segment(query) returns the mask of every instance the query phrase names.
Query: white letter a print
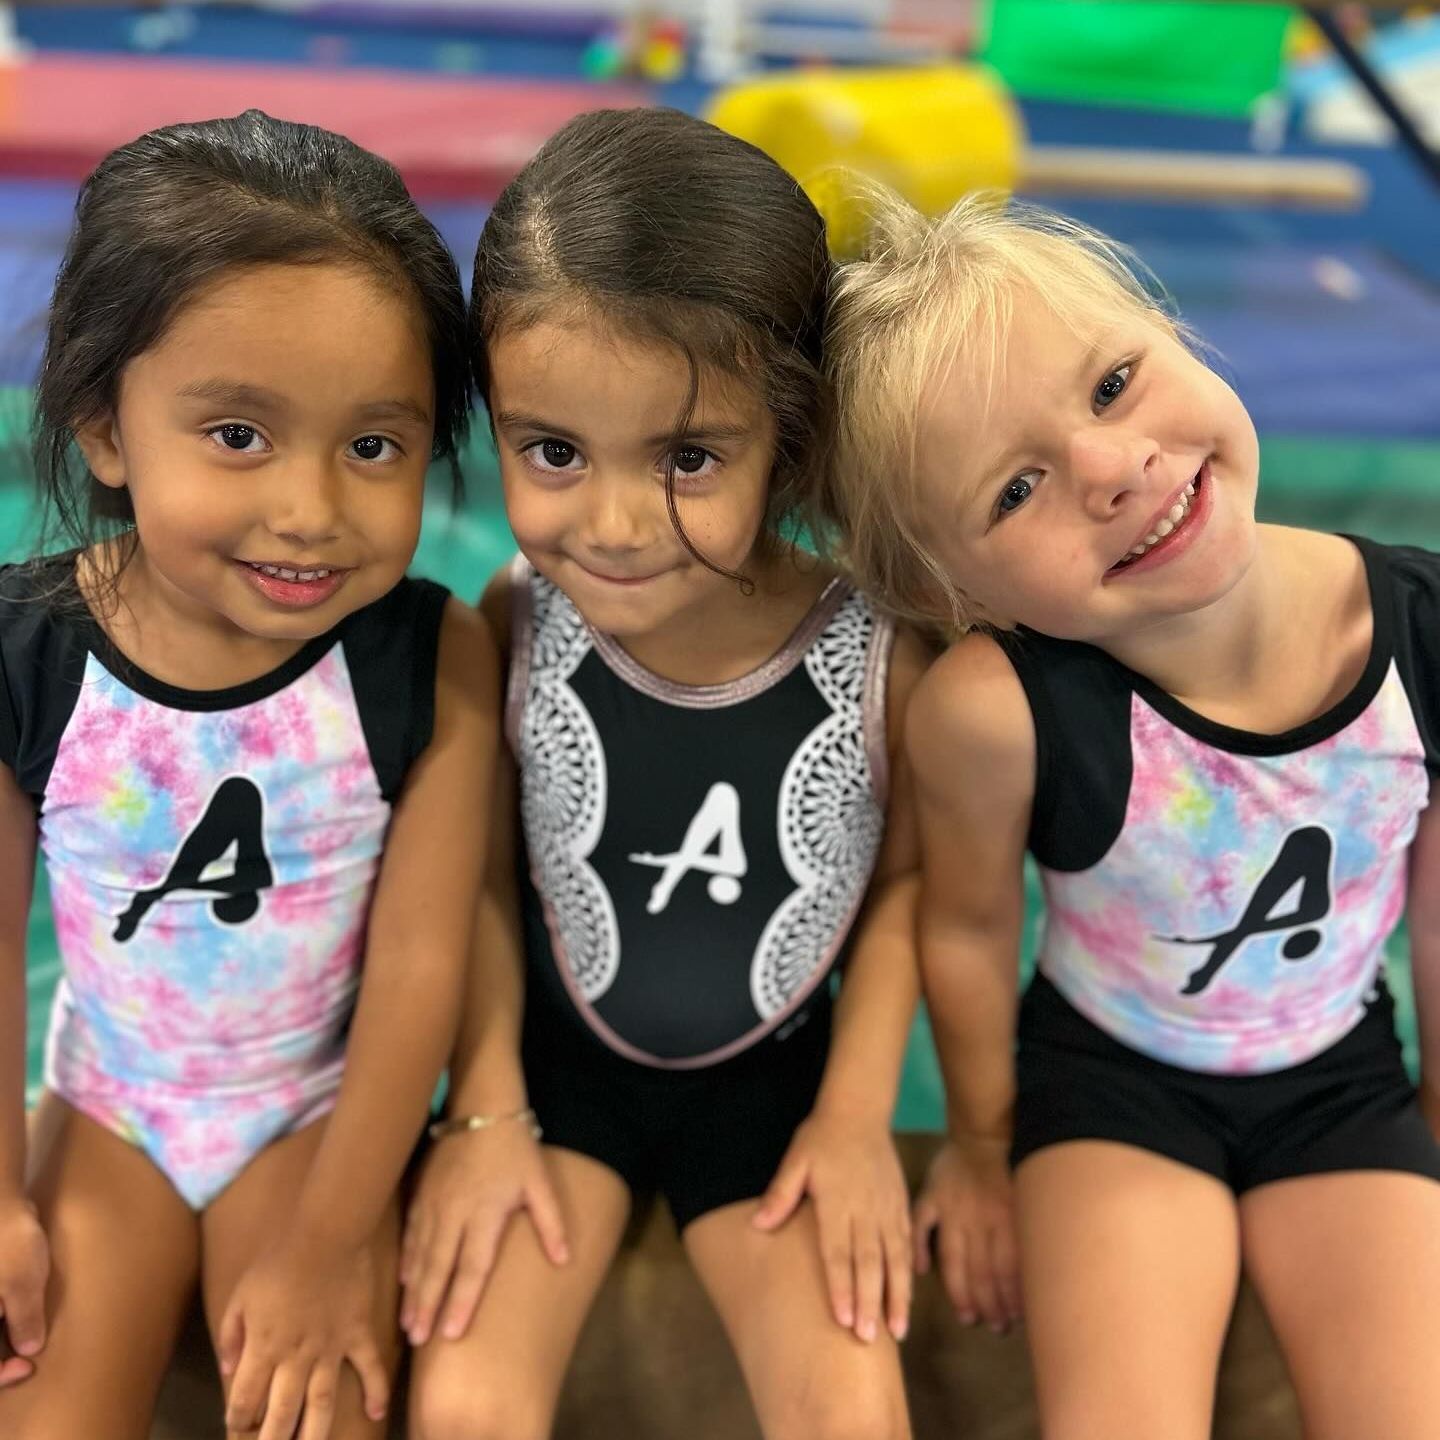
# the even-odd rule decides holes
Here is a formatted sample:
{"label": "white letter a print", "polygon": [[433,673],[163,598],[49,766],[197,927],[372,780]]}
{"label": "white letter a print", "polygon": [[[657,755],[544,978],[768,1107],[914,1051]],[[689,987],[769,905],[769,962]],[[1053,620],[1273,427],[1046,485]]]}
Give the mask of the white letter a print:
{"label": "white letter a print", "polygon": [[706,888],[711,899],[719,904],[733,904],[741,895],[740,879],[747,873],[747,860],[740,833],[738,792],[727,782],[713,784],[688,826],[680,850],[669,854],[633,853],[627,858],[636,863],[661,867],[662,873],[652,889],[647,905],[648,913],[657,914],[665,909],[679,881],[692,869],[711,875]]}

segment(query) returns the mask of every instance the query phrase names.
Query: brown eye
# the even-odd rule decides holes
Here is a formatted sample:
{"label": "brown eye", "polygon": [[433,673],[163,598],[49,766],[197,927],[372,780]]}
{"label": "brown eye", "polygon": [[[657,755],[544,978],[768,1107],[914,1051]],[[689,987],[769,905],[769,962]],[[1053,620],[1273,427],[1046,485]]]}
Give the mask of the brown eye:
{"label": "brown eye", "polygon": [[574,459],[576,452],[574,446],[565,441],[553,440],[542,441],[541,452],[546,464],[558,469],[567,468]]}
{"label": "brown eye", "polygon": [[236,451],[248,450],[256,437],[254,428],[244,425],[232,424],[220,427],[219,434],[222,442],[226,447]]}
{"label": "brown eye", "polygon": [[676,451],[674,459],[676,471],[687,475],[693,475],[702,469],[710,457],[709,452],[699,446],[686,446]]}
{"label": "brown eye", "polygon": [[382,458],[385,452],[386,441],[383,437],[375,436],[364,436],[353,442],[352,448],[357,456],[363,460],[372,461]]}

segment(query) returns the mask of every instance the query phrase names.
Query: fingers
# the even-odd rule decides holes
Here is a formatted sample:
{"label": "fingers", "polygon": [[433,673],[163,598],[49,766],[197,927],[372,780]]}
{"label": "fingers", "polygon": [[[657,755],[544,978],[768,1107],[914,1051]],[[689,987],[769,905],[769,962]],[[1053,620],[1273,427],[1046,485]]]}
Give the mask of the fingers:
{"label": "fingers", "polygon": [[959,1321],[965,1325],[975,1324],[977,1317],[976,1304],[971,1292],[966,1252],[967,1248],[965,1232],[958,1224],[939,1225],[937,1232],[937,1245],[939,1268],[943,1286]]}
{"label": "fingers", "polygon": [[[418,1205],[412,1205],[408,1214],[402,1238],[399,1265],[399,1277],[402,1288],[408,1291],[419,1275],[422,1258],[428,1249],[433,1228],[433,1219],[430,1209]],[[402,1310],[402,1327],[404,1319]]]}
{"label": "fingers", "polygon": [[306,1397],[308,1366],[286,1365],[275,1371],[270,1381],[268,1398],[263,1400],[263,1421],[260,1427],[259,1440],[293,1440],[298,1426]]}
{"label": "fingers", "polygon": [[[245,1433],[258,1430],[265,1415],[274,1376],[274,1367],[270,1360],[261,1356],[258,1347],[246,1345],[241,1351],[235,1364],[226,1406],[226,1426],[228,1431]],[[296,1416],[304,1389],[299,1389],[294,1397]],[[263,1440],[272,1440],[267,1434]]]}
{"label": "fingers", "polygon": [[[761,1201],[752,1222],[760,1230],[773,1231],[788,1220],[798,1207],[805,1194],[809,1168],[803,1160],[791,1160],[787,1157],[782,1163]],[[841,1321],[848,1327],[850,1321]]]}
{"label": "fingers", "polygon": [[222,1375],[227,1377],[234,1374],[240,1363],[244,1345],[244,1326],[242,1312],[233,1306],[224,1315],[216,1340],[217,1358]]}
{"label": "fingers", "polygon": [[407,1290],[402,1311],[402,1325],[412,1345],[423,1345],[432,1334],[436,1314],[448,1288],[457,1259],[463,1232],[458,1224],[446,1223],[433,1233],[430,1242],[418,1261],[418,1271]]}
{"label": "fingers", "polygon": [[881,1236],[885,1258],[886,1321],[890,1333],[897,1342],[904,1340],[908,1332],[913,1283],[911,1264],[912,1243],[906,1215],[902,1214],[898,1221],[883,1230]]}
{"label": "fingers", "polygon": [[970,1294],[979,1317],[993,1332],[1002,1333],[1008,1326],[994,1268],[988,1235],[983,1234],[970,1236],[966,1246],[966,1265]]}
{"label": "fingers", "polygon": [[0,1389],[20,1383],[33,1375],[35,1368],[33,1363],[23,1357],[11,1356],[0,1360]]}
{"label": "fingers", "polygon": [[547,1173],[542,1170],[541,1175],[532,1181],[525,1194],[531,1218],[545,1253],[554,1265],[568,1264],[570,1254],[563,1212],[557,1195]]}
{"label": "fingers", "polygon": [[0,1296],[0,1315],[4,1319],[11,1348],[20,1356],[28,1360],[39,1354],[46,1340],[46,1322],[44,1300],[49,1269],[48,1248],[40,1245],[21,1262],[7,1279]]}
{"label": "fingers", "polygon": [[1010,1225],[997,1227],[992,1233],[991,1240],[992,1261],[1007,1327],[1017,1324],[1023,1319],[1023,1298],[1018,1251],[1014,1230]]}
{"label": "fingers", "polygon": [[362,1389],[362,1396],[365,1413],[372,1420],[382,1420],[387,1412],[390,1396],[390,1377],[373,1338],[368,1336],[347,1350],[347,1358],[358,1374]]}
{"label": "fingers", "polygon": [[311,1373],[305,1392],[303,1416],[298,1440],[328,1440],[334,1419],[339,1378],[339,1366],[334,1364],[317,1364]]}
{"label": "fingers", "polygon": [[878,1229],[866,1220],[852,1227],[852,1248],[855,1302],[855,1332],[862,1341],[869,1343],[875,1339],[879,1328],[884,1290],[885,1273],[884,1252]]}
{"label": "fingers", "polygon": [[836,1321],[844,1328],[851,1329],[856,1326],[856,1301],[851,1228],[848,1213],[835,1217],[827,1206],[817,1203],[815,1207],[819,1242],[827,1289]]}
{"label": "fingers", "polygon": [[501,1239],[509,1218],[492,1212],[482,1220],[472,1223],[465,1232],[439,1324],[439,1332],[445,1339],[457,1339],[465,1333],[471,1323],[485,1285],[493,1268]]}

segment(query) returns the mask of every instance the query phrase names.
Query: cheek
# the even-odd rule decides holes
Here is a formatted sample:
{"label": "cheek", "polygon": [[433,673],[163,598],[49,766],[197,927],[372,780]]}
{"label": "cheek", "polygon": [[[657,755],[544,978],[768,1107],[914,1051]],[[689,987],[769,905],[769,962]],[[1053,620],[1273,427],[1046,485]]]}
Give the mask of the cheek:
{"label": "cheek", "polygon": [[547,492],[505,473],[502,477],[506,519],[517,541],[523,546],[540,547],[558,540],[566,528],[569,507],[565,504],[563,492]]}
{"label": "cheek", "polygon": [[732,568],[744,562],[756,544],[764,521],[767,496],[764,488],[748,485],[742,488],[738,486],[711,497],[686,500],[679,496],[678,512],[686,534],[694,544],[711,558],[718,560]]}
{"label": "cheek", "polygon": [[129,486],[137,529],[148,550],[203,548],[228,536],[249,522],[242,488],[196,483],[182,473],[147,476],[143,482]]}
{"label": "cheek", "polygon": [[353,511],[357,530],[368,533],[376,544],[391,549],[405,549],[411,553],[418,543],[423,513],[424,485],[423,476],[410,483],[398,482],[362,492]]}

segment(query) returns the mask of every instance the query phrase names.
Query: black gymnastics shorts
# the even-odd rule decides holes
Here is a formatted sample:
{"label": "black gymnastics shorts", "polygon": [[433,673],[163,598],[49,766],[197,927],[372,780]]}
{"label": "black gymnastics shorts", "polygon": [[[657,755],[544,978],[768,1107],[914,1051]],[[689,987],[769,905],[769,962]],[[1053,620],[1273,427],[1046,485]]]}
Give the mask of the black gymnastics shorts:
{"label": "black gymnastics shorts", "polygon": [[1118,1141],[1167,1157],[1221,1179],[1236,1195],[1270,1182],[1313,1174],[1360,1170],[1408,1171],[1440,1181],[1440,1150],[1421,1113],[1395,1034],[1393,1000],[1383,985],[1357,1025],[1329,1049],[1290,1069],[1255,1075],[1218,1075],[1188,1070],[1157,1061],[1115,1040],[1078,1012],[1047,979],[1037,974],[1025,995],[1020,1012],[1016,1123],[1011,1159],[1015,1167],[1040,1148],[1078,1139]]}
{"label": "black gymnastics shorts", "polygon": [[796,1129],[814,1107],[829,1049],[833,1005],[825,988],[781,1027],[733,1057],[697,1070],[663,1069],[632,1061],[611,1051],[577,1016],[534,986],[526,1004],[522,1051],[529,1101],[544,1132],[543,1143],[575,1151],[603,1164],[619,1175],[637,1198],[663,1194],[679,1230],[714,1209],[762,1195],[771,1183]]}

